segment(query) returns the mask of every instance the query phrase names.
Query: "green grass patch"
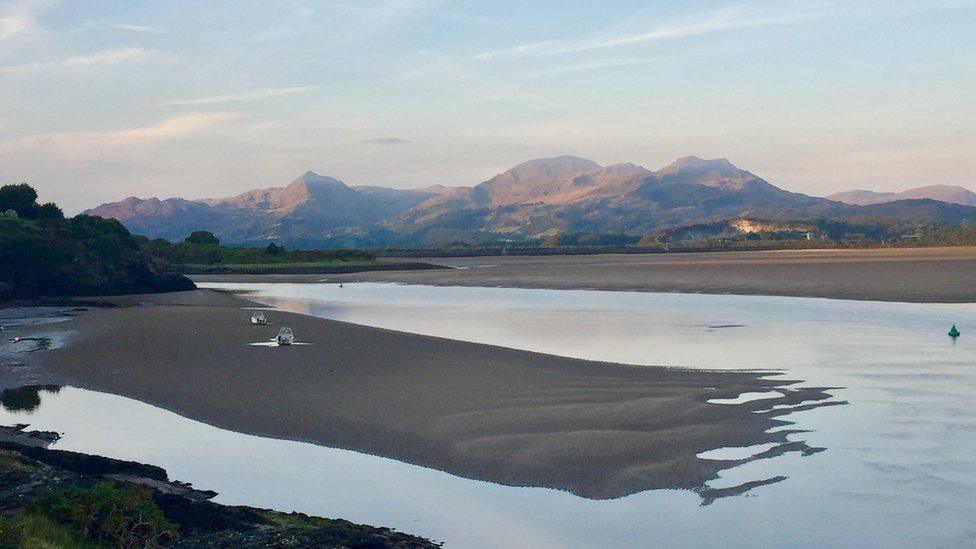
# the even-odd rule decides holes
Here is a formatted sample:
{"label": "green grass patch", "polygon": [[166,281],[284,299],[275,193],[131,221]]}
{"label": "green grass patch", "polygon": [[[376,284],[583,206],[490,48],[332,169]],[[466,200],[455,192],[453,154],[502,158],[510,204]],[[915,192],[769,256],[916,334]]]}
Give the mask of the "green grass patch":
{"label": "green grass patch", "polygon": [[286,528],[293,528],[306,530],[318,528],[333,523],[330,520],[317,517],[313,517],[300,513],[286,513],[275,511],[265,511],[263,515],[278,526]]}
{"label": "green grass patch", "polygon": [[166,520],[164,513],[153,503],[151,491],[141,487],[117,485],[113,482],[105,481],[88,488],[76,487],[56,491],[46,490],[27,504],[28,516],[43,516],[72,534],[79,546],[148,547],[164,545],[176,538],[178,534],[178,526]]}
{"label": "green grass patch", "polygon": [[89,549],[105,547],[99,542],[79,539],[76,532],[68,526],[62,525],[42,513],[22,513],[15,515],[0,518],[0,547],[8,548],[41,549]]}

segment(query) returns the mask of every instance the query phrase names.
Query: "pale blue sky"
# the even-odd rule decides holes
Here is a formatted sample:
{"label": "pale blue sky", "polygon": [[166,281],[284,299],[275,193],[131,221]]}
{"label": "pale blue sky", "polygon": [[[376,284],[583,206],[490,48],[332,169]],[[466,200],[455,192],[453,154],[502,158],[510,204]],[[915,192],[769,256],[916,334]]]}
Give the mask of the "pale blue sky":
{"label": "pale blue sky", "polygon": [[277,186],[310,169],[351,183],[409,187],[475,184],[519,162],[536,157],[575,153],[605,164],[628,161],[656,169],[681,156],[724,157],[784,188],[816,195],[852,188],[896,190],[927,184],[976,185],[976,1],[662,2],[474,2],[423,0],[348,2],[180,2],[0,0],[0,183],[27,181],[71,212],[128,196],[223,196],[258,187]]}

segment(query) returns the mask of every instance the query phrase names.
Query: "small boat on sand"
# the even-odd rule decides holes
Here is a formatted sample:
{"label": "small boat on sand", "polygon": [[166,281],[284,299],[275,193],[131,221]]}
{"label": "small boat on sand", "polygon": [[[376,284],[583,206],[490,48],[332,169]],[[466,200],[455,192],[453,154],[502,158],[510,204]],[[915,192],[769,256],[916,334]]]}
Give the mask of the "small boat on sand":
{"label": "small boat on sand", "polygon": [[291,345],[295,342],[295,337],[293,331],[290,327],[282,327],[279,331],[276,337],[276,341],[279,346],[284,346]]}

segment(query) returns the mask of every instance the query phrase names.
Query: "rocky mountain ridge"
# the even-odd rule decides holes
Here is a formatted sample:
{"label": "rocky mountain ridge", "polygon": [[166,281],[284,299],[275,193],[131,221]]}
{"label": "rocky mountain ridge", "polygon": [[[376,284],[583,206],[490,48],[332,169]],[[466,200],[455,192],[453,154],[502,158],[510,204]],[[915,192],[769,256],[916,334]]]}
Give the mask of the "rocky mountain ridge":
{"label": "rocky mountain ridge", "polygon": [[331,247],[436,246],[459,242],[524,241],[564,233],[596,233],[644,235],[674,228],[743,217],[777,220],[831,219],[852,217],[949,223],[976,222],[976,207],[926,199],[899,200],[862,206],[786,191],[724,159],[682,158],[656,172],[630,163],[605,166],[573,155],[527,161],[472,187],[435,186],[422,189],[400,189],[371,186],[350,186],[340,180],[309,171],[285,186],[252,190],[233,197],[201,200],[129,198],[95,208],[85,213],[118,219],[134,232],[154,238],[179,240],[194,230],[209,230],[229,244],[264,245],[271,241],[294,247]]}

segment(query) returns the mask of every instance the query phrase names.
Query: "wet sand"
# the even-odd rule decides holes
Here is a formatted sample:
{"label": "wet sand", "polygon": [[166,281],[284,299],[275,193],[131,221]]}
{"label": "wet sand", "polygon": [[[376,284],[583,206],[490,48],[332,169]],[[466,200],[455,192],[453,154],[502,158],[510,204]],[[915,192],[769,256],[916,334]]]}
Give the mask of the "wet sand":
{"label": "wet sand", "polygon": [[[780,443],[754,460],[792,451],[808,454],[818,451],[802,442],[785,440],[789,429],[767,434],[766,429],[787,423],[781,417],[797,410],[768,410],[774,404],[820,403],[829,396],[819,389],[796,389],[789,381],[752,372],[720,372],[599,363],[391,331],[283,312],[267,312],[271,326],[251,326],[246,301],[207,290],[159,296],[136,296],[116,300],[122,307],[93,309],[62,324],[30,328],[35,332],[70,329],[65,347],[30,354],[29,366],[38,383],[63,383],[134,398],[219,427],[253,434],[306,441],[385,456],[467,477],[511,485],[552,487],[590,498],[615,498],[653,488],[681,488],[699,491],[705,503],[723,494],[704,487],[721,470],[745,462],[701,459],[696,454],[719,447]],[[306,345],[276,348],[248,344],[268,341],[282,324],[291,326]],[[733,398],[742,393],[782,390],[784,398],[735,405],[707,403],[709,399]],[[755,479],[741,489],[781,479]]]}
{"label": "wet sand", "polygon": [[429,259],[423,261],[458,268],[447,270],[360,273],[343,275],[217,276],[191,276],[195,281],[280,282],[355,281],[390,282],[416,284],[567,289],[582,289],[787,296],[906,302],[953,303],[976,302],[976,247],[690,253],[623,255],[496,257]]}

